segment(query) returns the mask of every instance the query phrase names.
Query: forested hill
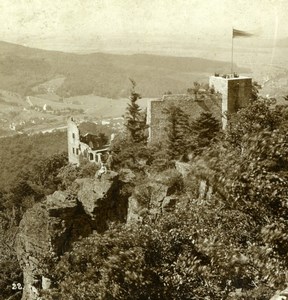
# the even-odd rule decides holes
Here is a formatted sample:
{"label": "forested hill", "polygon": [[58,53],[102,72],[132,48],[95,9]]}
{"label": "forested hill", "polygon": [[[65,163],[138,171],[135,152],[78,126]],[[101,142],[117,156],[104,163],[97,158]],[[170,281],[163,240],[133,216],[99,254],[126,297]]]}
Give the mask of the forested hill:
{"label": "forested hill", "polygon": [[0,196],[2,190],[8,189],[16,183],[17,179],[25,177],[30,169],[41,162],[46,162],[54,155],[63,153],[67,151],[66,137],[67,133],[63,131],[59,131],[55,132],[42,134],[42,133],[31,135],[18,135],[11,137],[1,138],[0,157]]}
{"label": "forested hill", "polygon": [[[215,61],[198,58],[178,57],[172,57],[142,54],[132,55],[121,55],[97,53],[83,55],[53,51],[40,50],[4,42],[0,42],[0,89],[16,92],[22,95],[32,95],[32,88],[48,80],[59,77],[65,77],[64,83],[58,87],[56,93],[64,97],[94,93],[96,95],[116,98],[126,95],[129,88],[128,78],[132,78],[136,81],[139,92],[146,97],[158,97],[173,87],[172,92],[184,92],[195,81],[207,80],[207,75],[216,72],[229,72],[230,66],[228,62]],[[247,70],[237,68],[242,72]]]}

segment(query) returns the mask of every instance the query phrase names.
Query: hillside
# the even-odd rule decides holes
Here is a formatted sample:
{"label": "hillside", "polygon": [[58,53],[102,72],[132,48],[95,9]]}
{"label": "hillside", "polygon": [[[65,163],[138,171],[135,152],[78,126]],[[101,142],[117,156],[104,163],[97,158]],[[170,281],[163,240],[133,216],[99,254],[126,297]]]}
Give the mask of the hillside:
{"label": "hillside", "polygon": [[287,287],[287,257],[288,252],[287,233],[288,228],[287,215],[288,162],[287,107],[270,107],[269,102],[260,98],[235,115],[225,133],[221,132],[219,122],[208,113],[202,113],[200,117],[191,122],[187,121],[187,116],[180,106],[167,110],[169,124],[165,127],[169,138],[156,146],[145,141],[136,141],[124,135],[117,137],[111,147],[112,163],[105,174],[94,176],[98,166],[83,161],[79,168],[67,165],[67,156],[58,152],[60,145],[52,145],[51,140],[64,141],[60,135],[19,136],[5,140],[4,161],[10,160],[10,170],[15,172],[19,163],[26,166],[9,187],[4,187],[0,194],[0,263],[0,287],[5,299],[62,299],[82,299],[157,300],[184,299],[268,300],[275,292]]}
{"label": "hillside", "polygon": [[[156,97],[173,88],[172,92],[178,93],[185,91],[190,86],[193,81],[206,79],[208,74],[216,72],[227,72],[230,68],[229,63],[218,61],[197,58],[179,57],[173,57],[141,54],[133,55],[120,55],[97,53],[81,55],[54,51],[49,51],[30,48],[4,42],[0,42],[0,89],[16,92],[23,96],[28,95],[37,94],[37,85],[43,90],[43,83],[56,78],[64,78],[61,83],[56,85],[56,93],[60,96],[65,97],[92,94],[114,98],[126,96],[129,88],[128,78],[133,78],[137,83],[139,91],[143,96],[150,97]],[[241,69],[242,73],[248,70]]]}
{"label": "hillside", "polygon": [[62,132],[58,131],[58,132],[30,135],[32,136],[24,135],[18,135],[11,137],[1,138],[0,157],[0,190],[11,187],[19,175],[27,174],[28,169],[34,164],[38,162],[42,159],[47,159],[47,157],[67,151],[66,140],[66,132]]}

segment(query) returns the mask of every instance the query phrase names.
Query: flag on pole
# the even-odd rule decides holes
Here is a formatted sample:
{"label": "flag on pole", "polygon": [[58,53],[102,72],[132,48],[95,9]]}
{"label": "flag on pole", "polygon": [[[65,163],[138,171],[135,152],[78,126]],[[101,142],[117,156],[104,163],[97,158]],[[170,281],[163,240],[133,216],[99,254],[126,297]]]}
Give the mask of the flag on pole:
{"label": "flag on pole", "polygon": [[232,38],[243,37],[249,37],[254,36],[254,34],[244,31],[238,30],[233,28],[233,33]]}

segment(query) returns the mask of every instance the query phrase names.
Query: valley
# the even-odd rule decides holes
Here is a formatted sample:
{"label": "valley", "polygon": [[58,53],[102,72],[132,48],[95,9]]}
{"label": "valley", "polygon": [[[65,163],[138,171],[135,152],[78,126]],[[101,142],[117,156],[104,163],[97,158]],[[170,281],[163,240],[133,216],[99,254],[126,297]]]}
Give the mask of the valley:
{"label": "valley", "polygon": [[[187,89],[192,86],[194,81],[207,83],[209,76],[215,72],[223,73],[229,73],[231,66],[229,62],[230,48],[213,48],[213,51],[207,51],[199,47],[191,49],[183,48],[181,53],[188,56],[169,56],[145,54],[123,55],[98,53],[88,54],[76,54],[35,49],[0,41],[0,136],[8,136],[13,134],[44,132],[59,128],[65,128],[67,118],[72,115],[80,120],[97,121],[122,117],[125,111],[131,86],[128,78],[133,78],[137,84],[136,89],[143,97],[139,103],[142,108],[146,107],[147,99],[159,98],[165,93],[169,92],[177,94],[186,93]],[[276,97],[279,104],[285,103],[283,96],[288,94],[288,61],[286,57],[286,48],[256,48],[250,49],[243,46],[236,47],[234,55],[234,70],[243,75],[250,76],[263,86],[259,93],[265,96]]]}

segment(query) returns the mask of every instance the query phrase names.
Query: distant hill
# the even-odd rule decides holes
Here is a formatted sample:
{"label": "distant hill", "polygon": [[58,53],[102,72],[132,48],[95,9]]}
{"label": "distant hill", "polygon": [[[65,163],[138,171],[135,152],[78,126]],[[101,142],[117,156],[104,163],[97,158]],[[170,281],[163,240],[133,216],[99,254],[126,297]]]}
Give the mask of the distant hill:
{"label": "distant hill", "polygon": [[[207,80],[207,75],[216,72],[224,73],[229,71],[231,63],[197,58],[160,56],[143,54],[131,55],[119,55],[99,53],[89,54],[76,54],[53,51],[49,51],[31,48],[4,42],[0,42],[0,89],[16,92],[23,96],[36,94],[35,87],[53,79],[61,77],[65,79],[61,85],[57,88],[56,93],[60,96],[65,97],[90,94],[94,93],[95,95],[114,98],[127,96],[130,88],[128,78],[133,78],[137,83],[137,89],[144,97],[157,97],[168,91],[179,93],[186,91],[193,83],[196,80],[200,81]],[[240,69],[241,72],[247,72],[247,69]]]}

